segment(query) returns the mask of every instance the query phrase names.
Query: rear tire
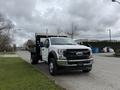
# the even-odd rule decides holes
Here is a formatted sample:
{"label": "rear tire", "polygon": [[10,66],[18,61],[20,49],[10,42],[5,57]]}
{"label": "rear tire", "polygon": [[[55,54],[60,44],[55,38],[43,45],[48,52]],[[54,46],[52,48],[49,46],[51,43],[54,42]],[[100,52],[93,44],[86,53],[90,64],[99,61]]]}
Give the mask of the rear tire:
{"label": "rear tire", "polygon": [[57,74],[57,64],[54,58],[51,58],[49,62],[49,73],[54,76],[55,75]]}
{"label": "rear tire", "polygon": [[38,61],[36,56],[35,55],[31,55],[30,63],[34,65],[34,64],[38,64]]}

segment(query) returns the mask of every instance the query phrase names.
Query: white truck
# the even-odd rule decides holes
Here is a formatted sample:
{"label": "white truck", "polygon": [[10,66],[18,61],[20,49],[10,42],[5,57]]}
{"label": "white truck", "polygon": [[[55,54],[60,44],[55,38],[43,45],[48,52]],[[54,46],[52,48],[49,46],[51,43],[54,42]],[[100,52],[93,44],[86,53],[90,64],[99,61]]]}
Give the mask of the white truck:
{"label": "white truck", "polygon": [[[93,59],[92,52],[91,48],[86,46],[80,45],[79,45],[76,43],[71,39],[66,36],[49,35],[44,35],[36,34],[36,44],[34,50],[31,51],[31,64],[37,64],[39,60],[41,60],[47,62],[49,66],[49,71],[51,75],[56,75],[58,70],[61,69],[65,69],[78,70],[82,70],[84,72],[88,72],[92,70]],[[46,39],[42,44],[41,39],[42,38],[46,38]]]}

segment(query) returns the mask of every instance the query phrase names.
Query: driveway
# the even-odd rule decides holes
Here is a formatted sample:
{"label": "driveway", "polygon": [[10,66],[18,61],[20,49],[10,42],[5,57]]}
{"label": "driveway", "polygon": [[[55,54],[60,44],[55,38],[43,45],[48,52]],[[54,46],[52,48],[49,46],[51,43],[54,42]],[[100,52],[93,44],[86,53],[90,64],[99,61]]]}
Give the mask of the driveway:
{"label": "driveway", "polygon": [[[39,64],[35,65],[34,65],[37,69],[41,71],[49,77],[55,80],[55,82],[68,90],[120,90],[120,69],[119,71],[120,65],[120,58],[112,57],[111,55],[107,54],[95,54],[94,57],[95,58],[95,62],[93,66],[93,70],[89,73],[87,74],[79,72],[66,72],[68,73],[64,72],[65,73],[52,77],[54,76],[49,75],[48,71],[48,67],[47,64],[43,63],[40,62]],[[29,63],[30,61],[30,56],[29,52],[25,51],[20,51],[16,53],[22,58]]]}

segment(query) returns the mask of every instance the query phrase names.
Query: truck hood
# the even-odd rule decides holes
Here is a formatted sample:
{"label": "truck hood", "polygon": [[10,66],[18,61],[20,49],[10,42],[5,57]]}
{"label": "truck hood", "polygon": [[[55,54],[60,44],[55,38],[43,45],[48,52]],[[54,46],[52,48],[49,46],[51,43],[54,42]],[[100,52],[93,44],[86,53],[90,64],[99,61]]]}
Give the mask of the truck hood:
{"label": "truck hood", "polygon": [[91,50],[91,48],[83,45],[52,45],[52,48],[59,49],[87,49]]}

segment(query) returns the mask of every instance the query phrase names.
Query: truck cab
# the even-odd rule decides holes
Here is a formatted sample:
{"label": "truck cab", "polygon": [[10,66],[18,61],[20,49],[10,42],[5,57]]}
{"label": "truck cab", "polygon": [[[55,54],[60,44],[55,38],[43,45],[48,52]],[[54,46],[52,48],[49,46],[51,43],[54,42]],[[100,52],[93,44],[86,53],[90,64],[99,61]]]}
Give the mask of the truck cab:
{"label": "truck cab", "polygon": [[[39,45],[40,46],[36,46],[36,47],[36,51],[40,51],[35,53],[37,54],[34,54],[34,58],[32,58],[31,63],[33,64],[37,64],[39,59],[40,60],[47,62],[49,66],[49,71],[51,75],[55,75],[59,69],[65,69],[78,70],[82,70],[84,72],[88,72],[92,70],[93,59],[92,52],[91,48],[83,45],[79,45],[76,43],[70,38],[63,36],[47,36],[44,42],[42,44],[39,39]],[[37,45],[38,42],[36,42],[36,45]],[[39,56],[37,56],[38,54],[39,52]]]}

